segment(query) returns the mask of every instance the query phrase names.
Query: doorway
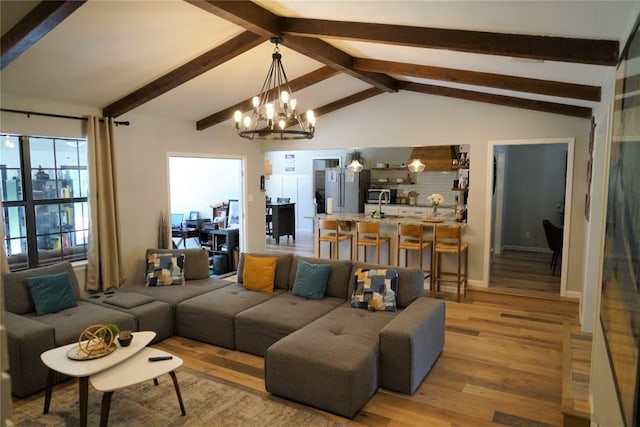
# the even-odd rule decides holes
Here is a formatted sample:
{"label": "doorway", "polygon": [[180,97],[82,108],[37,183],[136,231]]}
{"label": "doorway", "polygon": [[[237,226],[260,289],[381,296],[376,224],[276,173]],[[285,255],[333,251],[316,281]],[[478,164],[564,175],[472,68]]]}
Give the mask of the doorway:
{"label": "doorway", "polygon": [[[199,221],[206,223],[223,222],[225,227],[239,228],[239,252],[246,246],[245,238],[246,220],[243,214],[245,207],[244,199],[245,187],[243,170],[245,162],[243,158],[212,156],[212,157],[169,154],[168,158],[170,214],[182,214],[185,218],[195,218]],[[238,219],[231,223],[230,218],[219,218],[217,207],[228,204],[230,200],[236,201],[238,208]],[[184,243],[186,247],[199,247],[198,239],[188,239]],[[225,185],[216,185],[221,182]],[[224,212],[229,212],[228,208]]]}
{"label": "doorway", "polygon": [[326,198],[325,189],[325,172],[327,168],[332,168],[340,166],[340,158],[333,157],[331,158],[313,158],[313,168],[312,166],[313,174],[314,202],[316,214],[322,213],[326,213],[326,209],[325,202]]}
{"label": "doorway", "polygon": [[[488,166],[495,172],[489,175],[487,190],[492,197],[487,217],[485,246],[486,272],[485,283],[492,288],[505,288],[525,293],[544,293],[564,296],[566,292],[566,269],[568,254],[570,203],[571,197],[574,141],[571,137],[561,139],[500,141],[489,141]],[[554,272],[551,261],[553,256],[543,226],[543,220],[548,220],[562,230],[562,252]]]}

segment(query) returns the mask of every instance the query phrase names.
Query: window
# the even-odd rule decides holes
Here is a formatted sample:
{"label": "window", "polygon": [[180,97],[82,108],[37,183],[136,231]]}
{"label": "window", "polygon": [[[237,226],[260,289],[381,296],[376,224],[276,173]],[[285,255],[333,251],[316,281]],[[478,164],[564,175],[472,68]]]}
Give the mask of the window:
{"label": "window", "polygon": [[11,270],[13,271],[51,264],[64,260],[80,260],[87,258],[88,230],[89,217],[87,198],[89,186],[87,164],[87,144],[85,139],[74,139],[0,134],[0,185],[5,223],[5,248]]}

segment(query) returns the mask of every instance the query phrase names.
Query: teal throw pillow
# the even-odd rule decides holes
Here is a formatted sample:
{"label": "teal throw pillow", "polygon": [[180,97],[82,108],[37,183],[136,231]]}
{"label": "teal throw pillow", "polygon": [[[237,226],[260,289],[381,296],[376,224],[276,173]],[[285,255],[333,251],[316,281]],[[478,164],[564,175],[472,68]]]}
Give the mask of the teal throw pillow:
{"label": "teal throw pillow", "polygon": [[37,316],[48,314],[55,313],[64,309],[77,306],[76,298],[67,271],[62,273],[30,277],[25,279],[29,288],[35,307]]}
{"label": "teal throw pillow", "polygon": [[398,290],[398,275],[396,271],[391,269],[371,269],[357,268],[354,280],[354,289],[351,300],[351,306],[357,308],[362,308],[374,311],[396,311],[396,297]]}
{"label": "teal throw pillow", "polygon": [[299,259],[297,268],[296,275],[292,291],[292,295],[294,295],[316,300],[323,300],[331,267],[327,264],[313,264]]}

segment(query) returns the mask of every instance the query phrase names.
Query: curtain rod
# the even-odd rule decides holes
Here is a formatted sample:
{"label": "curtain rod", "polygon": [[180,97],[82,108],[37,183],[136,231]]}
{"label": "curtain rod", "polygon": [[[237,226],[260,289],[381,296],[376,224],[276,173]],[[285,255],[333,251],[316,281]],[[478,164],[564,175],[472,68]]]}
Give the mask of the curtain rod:
{"label": "curtain rod", "polygon": [[[48,113],[37,112],[21,110],[10,109],[0,108],[0,111],[5,112],[21,114],[25,114],[29,117],[33,115],[58,118],[78,120],[87,121],[88,119],[87,117],[83,117],[64,115]],[[122,125],[125,126],[130,126],[130,121],[113,121],[116,126]],[[100,119],[100,121],[104,121],[104,119]]]}

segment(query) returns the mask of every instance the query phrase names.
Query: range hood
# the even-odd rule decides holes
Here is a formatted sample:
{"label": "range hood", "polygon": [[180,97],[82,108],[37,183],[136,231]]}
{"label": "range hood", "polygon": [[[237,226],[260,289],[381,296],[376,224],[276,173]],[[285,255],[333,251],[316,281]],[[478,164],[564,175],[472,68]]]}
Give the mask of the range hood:
{"label": "range hood", "polygon": [[414,147],[410,156],[408,163],[417,158],[426,166],[425,171],[448,171],[452,170],[453,159],[458,159],[458,146],[450,145],[449,146],[426,146]]}

